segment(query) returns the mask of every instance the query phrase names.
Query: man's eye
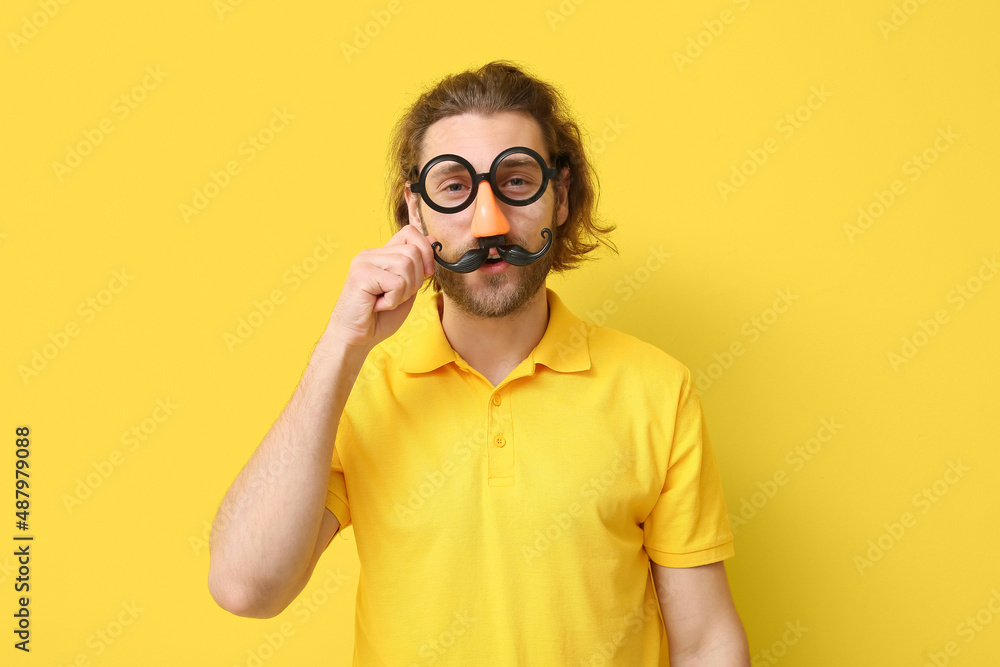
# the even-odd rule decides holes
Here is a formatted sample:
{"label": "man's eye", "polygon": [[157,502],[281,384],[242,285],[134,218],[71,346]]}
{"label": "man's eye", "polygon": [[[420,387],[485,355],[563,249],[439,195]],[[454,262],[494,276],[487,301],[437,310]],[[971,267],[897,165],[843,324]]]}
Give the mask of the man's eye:
{"label": "man's eye", "polygon": [[446,189],[451,192],[458,192],[465,187],[460,183],[451,183],[446,186]]}
{"label": "man's eye", "polygon": [[523,190],[533,188],[537,186],[537,181],[530,177],[520,176],[512,176],[505,181],[502,186],[502,189]]}

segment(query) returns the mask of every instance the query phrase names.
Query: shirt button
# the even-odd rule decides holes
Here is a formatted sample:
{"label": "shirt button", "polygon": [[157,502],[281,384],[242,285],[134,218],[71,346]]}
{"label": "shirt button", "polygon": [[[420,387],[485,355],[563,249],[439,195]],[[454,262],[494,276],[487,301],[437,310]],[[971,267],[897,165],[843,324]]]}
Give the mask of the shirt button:
{"label": "shirt button", "polygon": [[497,436],[495,439],[495,443],[497,447],[504,447],[506,443],[505,439],[501,436]]}
{"label": "shirt button", "polygon": [[498,406],[501,405],[501,397],[498,395],[494,395],[491,401],[494,406]]}

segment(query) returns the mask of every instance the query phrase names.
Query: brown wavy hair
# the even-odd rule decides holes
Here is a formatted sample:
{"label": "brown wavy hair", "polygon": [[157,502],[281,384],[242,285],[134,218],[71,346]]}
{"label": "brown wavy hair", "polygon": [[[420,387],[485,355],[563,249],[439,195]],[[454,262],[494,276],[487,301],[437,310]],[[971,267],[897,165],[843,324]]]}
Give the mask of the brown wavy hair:
{"label": "brown wavy hair", "polygon": [[[539,123],[549,152],[557,168],[569,167],[568,218],[554,237],[552,270],[560,272],[577,267],[583,260],[594,259],[587,255],[602,243],[617,254],[617,247],[607,236],[617,225],[600,221],[596,214],[599,184],[597,175],[585,151],[581,130],[570,114],[564,97],[554,86],[536,78],[511,61],[497,59],[479,68],[447,76],[420,96],[395,125],[390,142],[386,183],[387,195],[395,233],[410,222],[404,192],[406,184],[415,178],[421,145],[426,132],[433,123],[443,118],[468,113],[490,115],[505,111],[525,111]],[[435,278],[431,277],[434,289],[440,289]],[[558,181],[552,180],[551,187],[559,188]]]}

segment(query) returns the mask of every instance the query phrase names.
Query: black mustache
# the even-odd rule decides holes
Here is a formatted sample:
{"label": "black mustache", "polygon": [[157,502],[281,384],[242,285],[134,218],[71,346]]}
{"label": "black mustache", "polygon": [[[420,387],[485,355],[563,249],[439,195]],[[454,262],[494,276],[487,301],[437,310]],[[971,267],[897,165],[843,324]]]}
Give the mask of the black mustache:
{"label": "black mustache", "polygon": [[436,262],[448,270],[460,273],[466,273],[474,271],[481,267],[488,257],[490,248],[496,247],[500,257],[512,265],[523,266],[534,262],[541,258],[550,248],[552,240],[552,233],[548,227],[540,231],[542,236],[547,242],[538,252],[532,253],[519,245],[513,244],[502,245],[503,235],[492,236],[479,239],[480,248],[467,251],[460,259],[453,263],[449,263],[442,259],[438,253],[443,247],[439,241],[432,244]]}

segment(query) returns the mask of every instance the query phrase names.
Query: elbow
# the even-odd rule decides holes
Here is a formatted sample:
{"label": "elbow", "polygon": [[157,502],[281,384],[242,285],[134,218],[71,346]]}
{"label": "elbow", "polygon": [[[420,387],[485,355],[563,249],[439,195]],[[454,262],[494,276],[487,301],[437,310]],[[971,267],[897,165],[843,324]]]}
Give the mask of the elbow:
{"label": "elbow", "polygon": [[262,591],[238,582],[234,577],[228,577],[221,574],[218,567],[210,567],[208,581],[209,592],[214,601],[223,609],[235,615],[248,618],[267,619],[275,617],[287,607],[288,601],[280,600],[278,596],[266,594]]}
{"label": "elbow", "polygon": [[214,601],[223,609],[235,615],[252,618],[259,617],[259,610],[254,602],[254,596],[244,587],[238,586],[232,581],[220,575],[218,567],[210,566],[208,578],[208,586],[209,592]]}
{"label": "elbow", "polygon": [[671,667],[706,667],[710,665],[731,665],[735,667],[752,667],[748,641],[744,628],[738,618],[714,626],[698,639],[686,645],[680,645],[680,641],[669,645],[669,659]]}

